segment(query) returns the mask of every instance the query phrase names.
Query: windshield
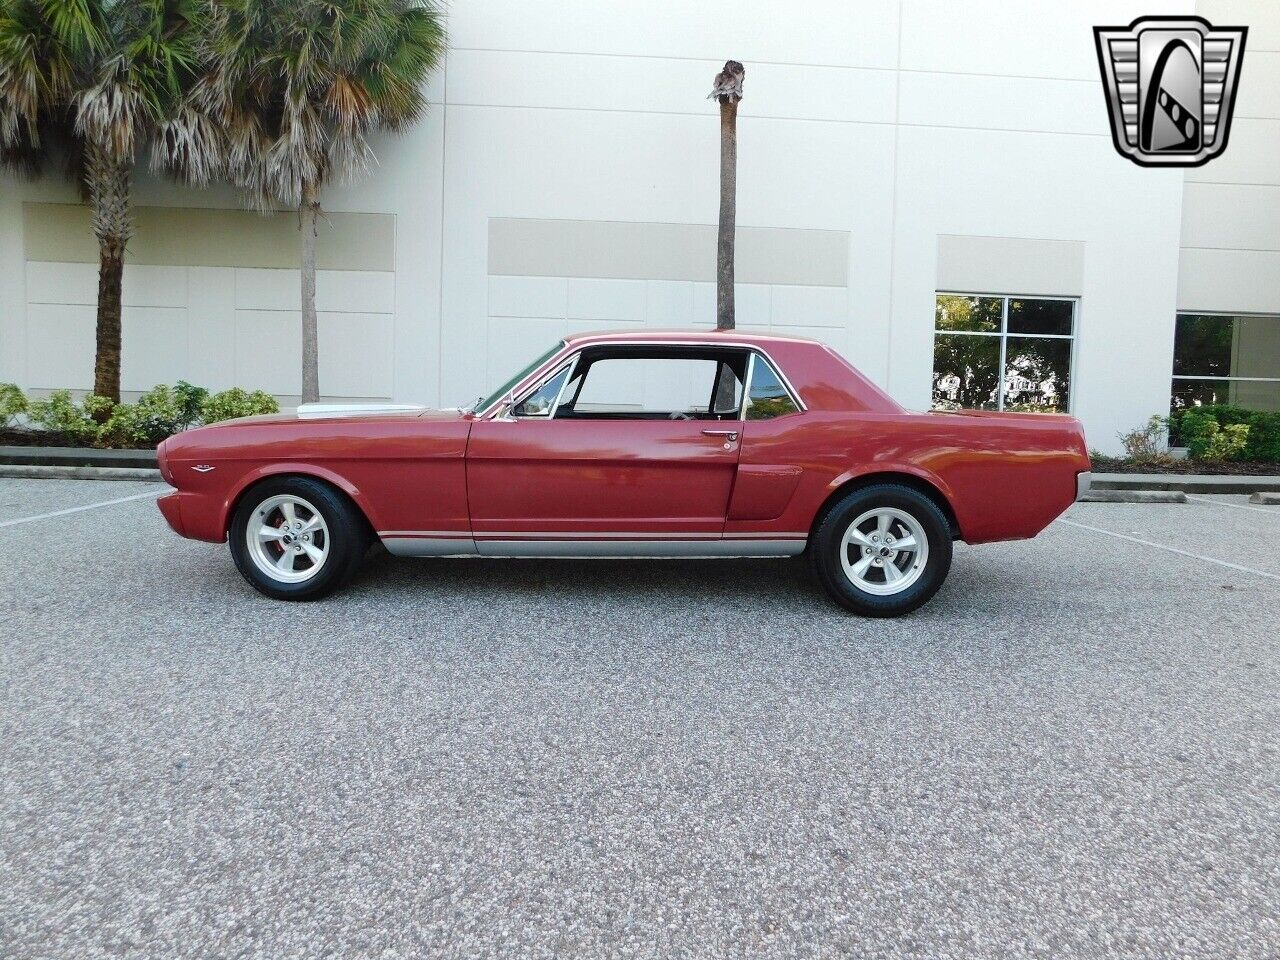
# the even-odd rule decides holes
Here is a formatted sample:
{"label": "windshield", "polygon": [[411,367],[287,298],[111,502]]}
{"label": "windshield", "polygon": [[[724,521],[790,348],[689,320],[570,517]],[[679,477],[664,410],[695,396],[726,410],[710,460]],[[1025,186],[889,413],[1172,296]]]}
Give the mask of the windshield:
{"label": "windshield", "polygon": [[481,399],[471,409],[475,412],[483,411],[500,399],[534,371],[541,366],[565,347],[565,341],[560,341],[542,355],[522,369],[489,396]]}

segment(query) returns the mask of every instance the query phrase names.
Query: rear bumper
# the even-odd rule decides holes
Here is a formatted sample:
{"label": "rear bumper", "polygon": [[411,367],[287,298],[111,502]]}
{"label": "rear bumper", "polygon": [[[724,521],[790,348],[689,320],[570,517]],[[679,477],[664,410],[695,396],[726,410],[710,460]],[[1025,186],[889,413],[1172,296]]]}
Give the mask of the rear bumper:
{"label": "rear bumper", "polygon": [[1077,474],[1076,489],[1076,501],[1081,500],[1090,490],[1092,478],[1092,474],[1089,470]]}

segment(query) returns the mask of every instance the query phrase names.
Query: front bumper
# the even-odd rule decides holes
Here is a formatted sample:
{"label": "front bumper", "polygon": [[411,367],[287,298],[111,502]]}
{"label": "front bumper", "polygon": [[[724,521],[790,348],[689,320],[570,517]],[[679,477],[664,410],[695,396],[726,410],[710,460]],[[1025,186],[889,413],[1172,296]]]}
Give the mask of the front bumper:
{"label": "front bumper", "polygon": [[186,536],[182,522],[180,505],[181,493],[175,492],[158,499],[157,504],[162,514],[169,525],[179,535]]}
{"label": "front bumper", "polygon": [[1076,491],[1076,501],[1080,501],[1090,490],[1092,479],[1092,474],[1089,470],[1077,474]]}

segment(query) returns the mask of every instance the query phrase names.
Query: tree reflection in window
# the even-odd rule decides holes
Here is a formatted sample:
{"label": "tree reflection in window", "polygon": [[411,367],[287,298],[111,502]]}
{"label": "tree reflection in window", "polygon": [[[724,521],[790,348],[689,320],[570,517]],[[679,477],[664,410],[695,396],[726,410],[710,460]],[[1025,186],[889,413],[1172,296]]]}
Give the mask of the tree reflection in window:
{"label": "tree reflection in window", "polygon": [[1074,301],[1060,299],[946,295],[936,297],[933,385],[933,406],[939,409],[996,409],[1041,412],[1065,412],[1069,407]]}

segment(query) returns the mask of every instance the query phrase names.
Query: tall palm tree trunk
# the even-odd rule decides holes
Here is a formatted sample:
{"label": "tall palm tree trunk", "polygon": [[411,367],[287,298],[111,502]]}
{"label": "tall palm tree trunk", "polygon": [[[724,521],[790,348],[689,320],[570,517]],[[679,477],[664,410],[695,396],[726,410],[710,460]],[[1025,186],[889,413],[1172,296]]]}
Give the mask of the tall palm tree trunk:
{"label": "tall palm tree trunk", "polygon": [[717,267],[717,329],[735,329],[734,277],[734,260],[736,217],[736,123],[738,104],[734,98],[720,98],[721,138],[720,195]]}
{"label": "tall palm tree trunk", "polygon": [[316,293],[316,246],[320,208],[316,186],[312,183],[306,183],[303,188],[301,211],[302,246],[301,265],[302,351],[302,383],[301,402],[312,403],[319,401],[318,374],[318,326],[315,301]]}
{"label": "tall palm tree trunk", "polygon": [[130,164],[111,158],[98,148],[91,145],[86,150],[86,179],[92,207],[92,227],[99,244],[100,263],[96,323],[96,348],[93,392],[118,403],[120,399],[122,320],[122,284],[125,248],[133,230],[130,202]]}

